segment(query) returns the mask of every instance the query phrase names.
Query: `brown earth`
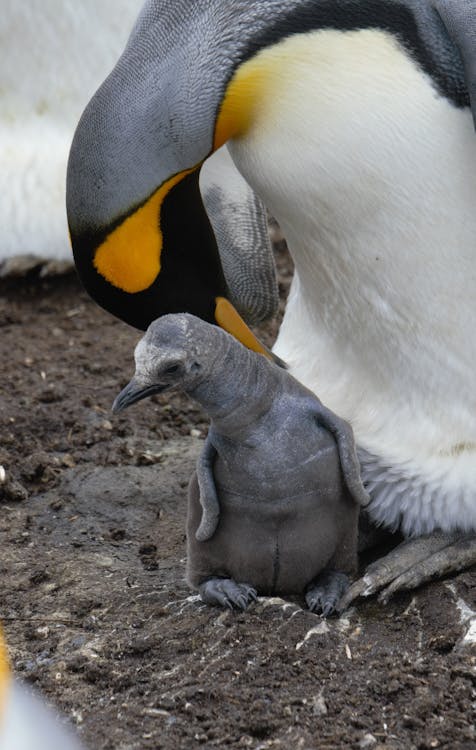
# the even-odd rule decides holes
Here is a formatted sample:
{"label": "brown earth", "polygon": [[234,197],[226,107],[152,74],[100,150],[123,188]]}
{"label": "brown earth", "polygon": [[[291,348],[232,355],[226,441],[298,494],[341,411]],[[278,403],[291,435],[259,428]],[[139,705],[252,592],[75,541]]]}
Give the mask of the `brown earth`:
{"label": "brown earth", "polygon": [[[466,635],[476,606],[476,575],[473,571],[395,598],[386,608],[367,600],[338,620],[324,621],[300,607],[304,602],[262,599],[245,614],[218,611],[200,604],[184,584],[186,485],[206,431],[206,419],[197,407],[179,395],[154,398],[113,419],[109,410],[112,400],[133,372],[132,350],[139,334],[97,308],[72,276],[48,282],[36,278],[2,283],[0,290],[1,367],[0,462],[7,474],[0,488],[0,610],[15,671],[72,719],[88,748],[122,750],[196,748],[390,748],[400,749],[476,748],[475,719],[476,652]],[[282,292],[287,288],[291,272],[285,255],[278,254]],[[276,331],[269,327],[263,334],[271,341]]]}

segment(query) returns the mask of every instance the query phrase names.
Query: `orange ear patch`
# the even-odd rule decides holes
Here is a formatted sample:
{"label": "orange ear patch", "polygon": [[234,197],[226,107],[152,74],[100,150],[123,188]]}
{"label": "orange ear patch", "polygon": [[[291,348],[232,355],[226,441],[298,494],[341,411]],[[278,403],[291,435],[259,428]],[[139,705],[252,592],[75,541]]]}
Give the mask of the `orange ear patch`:
{"label": "orange ear patch", "polygon": [[105,240],[96,251],[94,259],[94,267],[109,283],[128,293],[135,293],[143,291],[151,286],[161,271],[161,255],[163,244],[163,238],[160,222],[161,207],[169,191],[196,168],[192,168],[179,173],[161,185],[144,204],[122,222]]}

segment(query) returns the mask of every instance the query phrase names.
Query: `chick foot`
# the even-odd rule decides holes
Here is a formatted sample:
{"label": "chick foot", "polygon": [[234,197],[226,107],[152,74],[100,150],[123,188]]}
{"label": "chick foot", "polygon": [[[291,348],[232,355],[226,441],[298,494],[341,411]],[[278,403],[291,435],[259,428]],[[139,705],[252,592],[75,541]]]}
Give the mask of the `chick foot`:
{"label": "chick foot", "polygon": [[246,610],[249,605],[257,599],[257,594],[256,590],[247,584],[235,582],[233,579],[225,578],[211,578],[199,585],[198,590],[204,603],[214,606],[219,606],[230,609]]}
{"label": "chick foot", "polygon": [[368,597],[380,591],[379,601],[386,604],[393,594],[399,591],[412,589],[432,580],[465,569],[476,563],[476,537],[472,534],[450,534],[437,532],[431,535],[409,540],[401,544],[384,557],[369,565],[363,577],[351,585],[338,604],[338,610],[343,611],[352,602],[359,597]]}
{"label": "chick foot", "polygon": [[317,577],[308,587],[305,595],[305,599],[308,607],[312,612],[321,613],[323,617],[327,617],[331,614],[336,611],[337,605],[342,596],[349,586],[350,581],[347,575],[331,570],[327,570]]}

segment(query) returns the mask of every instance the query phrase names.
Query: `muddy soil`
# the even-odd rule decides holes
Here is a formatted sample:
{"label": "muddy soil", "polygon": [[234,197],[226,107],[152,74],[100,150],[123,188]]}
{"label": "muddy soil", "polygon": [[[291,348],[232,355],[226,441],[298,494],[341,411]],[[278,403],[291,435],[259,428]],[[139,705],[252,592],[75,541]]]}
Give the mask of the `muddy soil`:
{"label": "muddy soil", "polygon": [[[244,615],[207,608],[187,588],[184,579],[186,486],[208,426],[199,408],[179,395],[156,397],[113,419],[110,410],[111,401],[133,373],[132,351],[139,334],[100,310],[81,290],[73,275],[48,283],[35,278],[2,284],[0,291],[1,360],[0,463],[7,473],[0,489],[0,613],[16,675],[36,687],[75,724],[86,746],[100,750],[227,748],[289,748],[330,750],[335,748],[476,749],[474,721],[476,666],[474,611],[476,607],[476,575],[474,570],[396,598],[385,608],[370,600],[350,610],[343,618],[326,622],[302,608],[303,602],[261,599]],[[281,285],[284,294],[292,274],[285,254],[278,254]],[[269,326],[262,334],[270,343],[277,331]]]}

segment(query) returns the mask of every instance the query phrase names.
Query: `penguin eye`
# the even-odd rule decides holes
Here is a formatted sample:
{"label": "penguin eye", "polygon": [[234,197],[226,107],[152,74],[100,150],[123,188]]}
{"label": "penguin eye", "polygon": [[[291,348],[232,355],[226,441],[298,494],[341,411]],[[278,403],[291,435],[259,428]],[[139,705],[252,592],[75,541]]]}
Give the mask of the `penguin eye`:
{"label": "penguin eye", "polygon": [[165,368],[162,372],[167,375],[171,375],[177,373],[180,369],[180,365],[176,363],[169,366]]}

